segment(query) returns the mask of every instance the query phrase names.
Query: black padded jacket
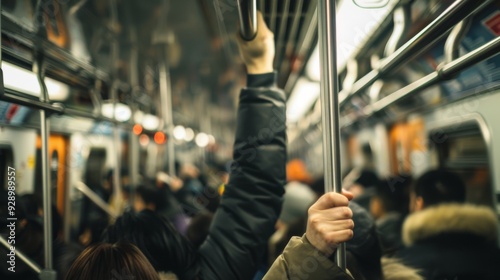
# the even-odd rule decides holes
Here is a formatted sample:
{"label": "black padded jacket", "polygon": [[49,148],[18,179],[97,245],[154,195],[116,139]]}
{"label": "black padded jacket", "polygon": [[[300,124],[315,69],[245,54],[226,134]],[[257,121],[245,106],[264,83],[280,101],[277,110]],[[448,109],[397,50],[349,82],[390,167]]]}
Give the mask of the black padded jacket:
{"label": "black padded jacket", "polygon": [[233,161],[229,182],[225,189],[219,208],[216,213],[207,239],[200,248],[201,279],[252,279],[258,266],[261,262],[270,235],[274,232],[275,224],[281,210],[283,189],[286,179],[286,138],[285,115],[285,94],[275,86],[276,77],[275,73],[259,75],[248,75],[247,87],[241,90],[237,119],[237,128],[234,147]]}

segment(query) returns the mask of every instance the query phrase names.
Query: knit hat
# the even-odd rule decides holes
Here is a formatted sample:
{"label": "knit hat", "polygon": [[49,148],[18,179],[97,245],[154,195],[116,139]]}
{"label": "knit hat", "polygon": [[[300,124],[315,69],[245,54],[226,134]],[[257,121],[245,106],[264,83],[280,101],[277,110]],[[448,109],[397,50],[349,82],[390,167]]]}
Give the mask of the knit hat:
{"label": "knit hat", "polygon": [[314,192],[306,185],[295,181],[289,183],[285,185],[285,189],[284,202],[282,208],[281,214],[279,218],[280,221],[288,225],[301,218],[306,217],[309,208],[316,200],[316,196]]}

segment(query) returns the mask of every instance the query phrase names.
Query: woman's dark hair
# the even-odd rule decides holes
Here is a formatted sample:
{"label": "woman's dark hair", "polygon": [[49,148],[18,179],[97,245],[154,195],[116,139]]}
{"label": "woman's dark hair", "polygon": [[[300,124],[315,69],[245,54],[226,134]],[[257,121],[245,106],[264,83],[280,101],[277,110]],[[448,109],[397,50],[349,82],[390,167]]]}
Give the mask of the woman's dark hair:
{"label": "woman's dark hair", "polygon": [[196,279],[199,273],[199,269],[197,259],[197,253],[190,244],[173,226],[170,222],[149,210],[145,210],[138,213],[131,212],[127,212],[117,219],[114,225],[110,226],[103,235],[103,242],[112,243],[120,241],[126,241],[135,245],[141,250],[157,271],[172,272],[176,274],[180,279]]}
{"label": "woman's dark hair", "polygon": [[115,244],[97,244],[89,247],[81,253],[72,265],[66,275],[65,279],[72,280],[87,280],[128,279],[155,280],[160,280],[159,275],[146,258],[137,247],[132,244],[124,242],[120,242]]}

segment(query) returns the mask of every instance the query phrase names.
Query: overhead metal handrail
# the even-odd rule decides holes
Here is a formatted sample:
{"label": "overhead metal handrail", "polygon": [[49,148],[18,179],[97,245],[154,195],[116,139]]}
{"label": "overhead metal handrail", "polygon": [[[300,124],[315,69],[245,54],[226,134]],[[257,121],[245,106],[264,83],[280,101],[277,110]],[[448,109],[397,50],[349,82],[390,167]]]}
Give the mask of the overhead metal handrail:
{"label": "overhead metal handrail", "polygon": [[256,0],[237,0],[239,14],[240,24],[240,34],[243,39],[249,41],[255,37],[257,33],[257,5]]}
{"label": "overhead metal handrail", "polygon": [[113,218],[117,218],[118,214],[114,212],[102,198],[101,198],[84,183],[82,182],[77,182],[75,188],[81,192],[87,197],[97,206],[102,210],[106,212],[107,214]]}
{"label": "overhead metal handrail", "polygon": [[[16,248],[15,253],[16,258],[18,258],[37,274],[41,274],[42,270],[42,268],[28,257],[21,251],[20,250]],[[7,241],[4,237],[0,235],[0,243],[8,250],[10,250],[11,245],[9,245]]]}
{"label": "overhead metal handrail", "polygon": [[455,26],[452,30],[445,43],[444,55],[445,57],[445,63],[451,62],[459,57],[459,50],[460,44],[466,33],[469,29],[472,22],[472,17],[468,17]]}
{"label": "overhead metal handrail", "polygon": [[[396,8],[393,13],[393,19],[394,25],[393,32],[390,37],[385,47],[384,52],[384,57],[388,57],[392,54],[403,45],[406,38],[412,22],[411,17],[411,2],[407,1],[408,2],[402,2],[401,5]],[[378,100],[385,83],[385,80],[379,79],[373,83],[369,90],[368,94],[372,100]],[[351,87],[346,87],[346,91],[352,90],[351,86],[352,87],[356,81],[355,79],[353,82],[348,85]],[[379,61],[377,61],[374,67],[378,67]]]}
{"label": "overhead metal handrail", "polygon": [[34,99],[18,95],[16,91],[5,88],[4,91],[4,95],[0,94],[0,100],[36,109],[44,110],[48,113],[54,113],[62,115],[66,115],[91,119],[101,121],[105,121],[113,123],[117,123],[123,125],[128,125],[111,118],[100,115],[94,113],[86,112],[74,109],[64,107],[62,103],[50,103],[45,101],[41,101]]}
{"label": "overhead metal handrail", "polygon": [[352,91],[348,92],[344,91],[340,92],[340,106],[344,105],[351,97],[362,91],[382,76],[392,71],[404,61],[406,61],[418,55],[434,42],[441,38],[450,29],[462,20],[491,3],[491,0],[483,2],[470,0],[457,0],[447,9],[433,21],[396,51],[392,54],[383,60],[378,68],[371,71],[354,84]]}
{"label": "overhead metal handrail", "polygon": [[[500,53],[500,37],[497,37],[484,45],[440,67],[435,71],[397,91],[374,103],[365,107],[363,113],[368,116],[381,111],[400,100],[410,96],[439,82],[447,80],[453,77],[471,66]],[[344,125],[349,125],[355,122],[354,121]]]}
{"label": "overhead metal handrail", "polygon": [[[321,71],[321,93],[323,140],[323,154],[325,186],[325,192],[341,192],[341,172],[339,110],[338,95],[339,84],[337,72],[336,24],[335,1],[325,0],[318,1],[318,28]],[[345,243],[341,243],[337,249],[337,256],[336,260],[338,265],[342,270],[346,270]]]}
{"label": "overhead metal handrail", "polygon": [[[314,42],[314,39],[317,33],[318,26],[317,21],[318,16],[317,9],[317,0],[314,0],[309,3],[309,8],[304,22],[309,22],[309,25],[307,27],[303,28],[298,40],[300,47],[298,48],[297,55],[299,57],[306,57],[307,53],[311,48]],[[292,90],[303,71],[306,66],[306,63],[302,63],[298,71],[293,71],[290,75],[286,82],[284,89],[285,93],[290,93]]]}

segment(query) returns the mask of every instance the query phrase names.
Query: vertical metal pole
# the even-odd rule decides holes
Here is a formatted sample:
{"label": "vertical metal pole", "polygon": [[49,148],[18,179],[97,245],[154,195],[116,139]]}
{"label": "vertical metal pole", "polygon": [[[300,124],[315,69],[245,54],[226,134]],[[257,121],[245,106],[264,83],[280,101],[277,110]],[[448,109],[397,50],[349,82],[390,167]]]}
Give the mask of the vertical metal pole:
{"label": "vertical metal pole", "polygon": [[[113,123],[113,153],[115,156],[115,161],[116,161],[114,170],[113,175],[113,181],[114,193],[118,203],[122,201],[121,178],[121,146],[120,131],[117,123]],[[114,105],[113,108],[113,119],[117,120],[116,119],[116,104],[118,101],[118,93],[117,95],[119,81],[115,79],[111,91],[111,97]],[[115,209],[118,211],[118,214],[121,214],[121,204],[119,203]]]}
{"label": "vertical metal pole", "polygon": [[[132,187],[132,191],[134,195],[135,188],[139,183],[139,151],[140,149],[138,136],[133,133],[128,132],[130,136],[129,143],[129,167],[130,183]],[[138,51],[136,31],[135,27],[131,24],[130,31],[131,41],[132,45],[130,63],[130,81],[132,88],[132,98],[134,98],[134,95],[139,92],[139,85],[138,62]],[[136,105],[132,109],[133,114],[138,110],[138,106]]]}
{"label": "vertical metal pole", "polygon": [[1,33],[1,22],[2,18],[1,13],[2,10],[1,5],[1,0],[0,1],[0,95],[1,97],[4,93],[4,89],[3,74],[3,70],[1,69],[2,61],[2,50]]}
{"label": "vertical metal pole", "polygon": [[[319,0],[318,7],[318,19],[321,72],[321,93],[322,115],[324,166],[325,188],[325,192],[335,191],[341,193],[340,143],[339,114],[338,97],[338,85],[336,47],[336,26],[335,1],[327,0]],[[342,243],[337,250],[337,256],[336,260],[339,267],[344,270],[346,269],[345,250],[345,243]]]}
{"label": "vertical metal pole", "polygon": [[[1,36],[1,29],[2,31],[1,26],[2,28],[1,22],[2,18],[1,14],[2,10],[1,4],[1,0],[0,1],[0,67],[1,69],[2,57],[2,50],[1,45],[2,47]],[[2,78],[3,80],[3,76],[2,74]]]}
{"label": "vertical metal pole", "polygon": [[[172,101],[170,83],[170,77],[168,69],[168,57],[165,52],[164,62],[160,64],[159,74],[160,78],[160,94],[162,109],[162,116],[164,123],[166,127],[167,137],[167,150],[168,168],[168,172],[170,176],[176,176],[175,163],[175,151],[173,133],[173,126]],[[160,46],[165,47],[165,44]]]}
{"label": "vertical metal pole", "polygon": [[[119,128],[117,123],[114,123],[113,128],[113,153],[114,153],[116,162],[113,174],[114,188],[114,194],[117,200],[115,200],[119,203],[116,208],[119,214],[121,214],[122,206],[120,202],[122,202],[121,182],[120,178],[121,162],[121,144]],[[116,104],[118,101],[118,90],[119,84],[117,66],[119,58],[119,47],[118,36],[114,33],[113,41],[111,45],[111,54],[112,58],[111,60],[113,64],[112,68],[113,76],[113,83],[111,91],[111,99],[114,105],[113,108],[113,119],[116,120]],[[113,26],[114,27],[118,26],[118,12],[116,0],[110,0],[110,10]]]}
{"label": "vertical metal pole", "polygon": [[[44,239],[44,254],[45,268],[50,275],[56,275],[52,272],[53,266],[52,252],[53,248],[52,244],[53,239],[52,226],[52,201],[49,164],[49,152],[48,145],[50,129],[50,122],[45,111],[41,109],[40,112],[40,122],[42,169],[43,202]],[[49,102],[48,91],[44,79],[43,55],[37,52],[36,56],[35,69],[41,90],[40,101],[45,102]]]}

